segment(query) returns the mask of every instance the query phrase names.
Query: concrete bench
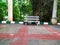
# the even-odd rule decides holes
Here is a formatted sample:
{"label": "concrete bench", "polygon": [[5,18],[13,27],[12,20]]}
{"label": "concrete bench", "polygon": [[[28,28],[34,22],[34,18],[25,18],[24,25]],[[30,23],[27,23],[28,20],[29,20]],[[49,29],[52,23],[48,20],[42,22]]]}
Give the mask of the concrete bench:
{"label": "concrete bench", "polygon": [[24,24],[26,24],[34,22],[38,25],[39,20],[39,16],[25,16],[24,19]]}

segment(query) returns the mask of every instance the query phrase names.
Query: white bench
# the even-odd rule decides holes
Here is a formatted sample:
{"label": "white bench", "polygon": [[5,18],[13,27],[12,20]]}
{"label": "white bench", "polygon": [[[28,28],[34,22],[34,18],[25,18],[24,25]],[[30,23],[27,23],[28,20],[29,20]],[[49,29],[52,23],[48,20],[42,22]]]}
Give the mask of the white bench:
{"label": "white bench", "polygon": [[24,19],[24,24],[26,24],[34,22],[38,25],[39,20],[39,16],[26,16],[24,17],[25,21]]}

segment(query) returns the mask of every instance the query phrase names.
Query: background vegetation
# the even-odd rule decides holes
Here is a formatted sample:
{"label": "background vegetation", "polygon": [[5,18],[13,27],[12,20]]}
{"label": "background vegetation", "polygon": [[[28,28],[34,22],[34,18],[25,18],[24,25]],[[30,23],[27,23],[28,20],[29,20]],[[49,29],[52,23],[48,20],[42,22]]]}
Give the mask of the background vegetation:
{"label": "background vegetation", "polygon": [[[24,20],[23,17],[24,16],[27,14],[28,15],[32,15],[32,6],[30,0],[13,0],[13,17],[14,19],[12,20],[17,21],[23,21]],[[22,15],[23,15],[23,16],[22,17]]]}
{"label": "background vegetation", "polygon": [[[26,14],[29,15],[34,15],[34,16],[38,15],[40,17],[40,21],[46,21],[47,22],[48,20],[49,22],[52,16],[52,12],[53,4],[53,0],[13,0],[13,6],[14,12],[13,10],[14,14],[14,20],[17,21],[15,20],[19,21],[22,20],[22,16],[21,18],[22,14],[24,17]],[[48,17],[48,18],[47,19],[47,17]]]}
{"label": "background vegetation", "polygon": [[[24,20],[24,16],[27,15],[31,15],[36,16],[37,14],[40,18],[40,21],[50,22],[51,18],[52,18],[52,14],[53,4],[53,0],[13,0],[13,20],[16,21],[23,21]],[[4,20],[5,16],[8,16],[8,4],[7,0],[5,1],[0,0],[0,21],[5,20],[5,18]],[[58,0],[57,5],[57,19],[59,23],[60,21],[60,0]]]}
{"label": "background vegetation", "polygon": [[5,20],[5,16],[9,15],[8,14],[8,8],[7,4],[9,4],[7,2],[3,2],[0,0],[0,21]]}
{"label": "background vegetation", "polygon": [[33,11],[33,15],[38,15],[40,17],[40,21],[41,21],[45,22],[43,21],[48,22],[51,20],[52,14],[53,4],[53,0],[31,0],[32,4]]}
{"label": "background vegetation", "polygon": [[57,19],[59,23],[60,21],[60,0],[58,0],[57,7]]}

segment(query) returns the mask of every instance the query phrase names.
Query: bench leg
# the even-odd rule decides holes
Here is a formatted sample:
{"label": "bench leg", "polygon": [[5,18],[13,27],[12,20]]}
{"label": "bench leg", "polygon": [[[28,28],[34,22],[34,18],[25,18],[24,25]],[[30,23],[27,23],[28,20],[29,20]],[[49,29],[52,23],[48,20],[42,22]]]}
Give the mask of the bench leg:
{"label": "bench leg", "polygon": [[37,27],[39,24],[39,22],[37,22]]}
{"label": "bench leg", "polygon": [[27,25],[29,23],[25,22],[24,21],[24,25]]}
{"label": "bench leg", "polygon": [[36,22],[37,27],[38,26],[38,22]]}
{"label": "bench leg", "polygon": [[37,25],[38,27],[38,22]]}

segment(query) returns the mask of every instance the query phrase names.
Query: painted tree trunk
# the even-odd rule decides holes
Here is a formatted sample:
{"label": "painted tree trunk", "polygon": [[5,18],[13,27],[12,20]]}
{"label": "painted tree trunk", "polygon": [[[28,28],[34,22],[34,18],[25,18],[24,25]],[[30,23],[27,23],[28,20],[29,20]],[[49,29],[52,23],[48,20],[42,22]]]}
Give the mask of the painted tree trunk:
{"label": "painted tree trunk", "polygon": [[12,0],[8,0],[8,21],[13,21],[13,7]]}
{"label": "painted tree trunk", "polygon": [[52,18],[56,18],[57,8],[57,0],[54,0],[53,9]]}
{"label": "painted tree trunk", "polygon": [[51,20],[52,24],[57,24],[57,15],[56,17],[57,9],[57,0],[54,0],[53,8],[52,19]]}

